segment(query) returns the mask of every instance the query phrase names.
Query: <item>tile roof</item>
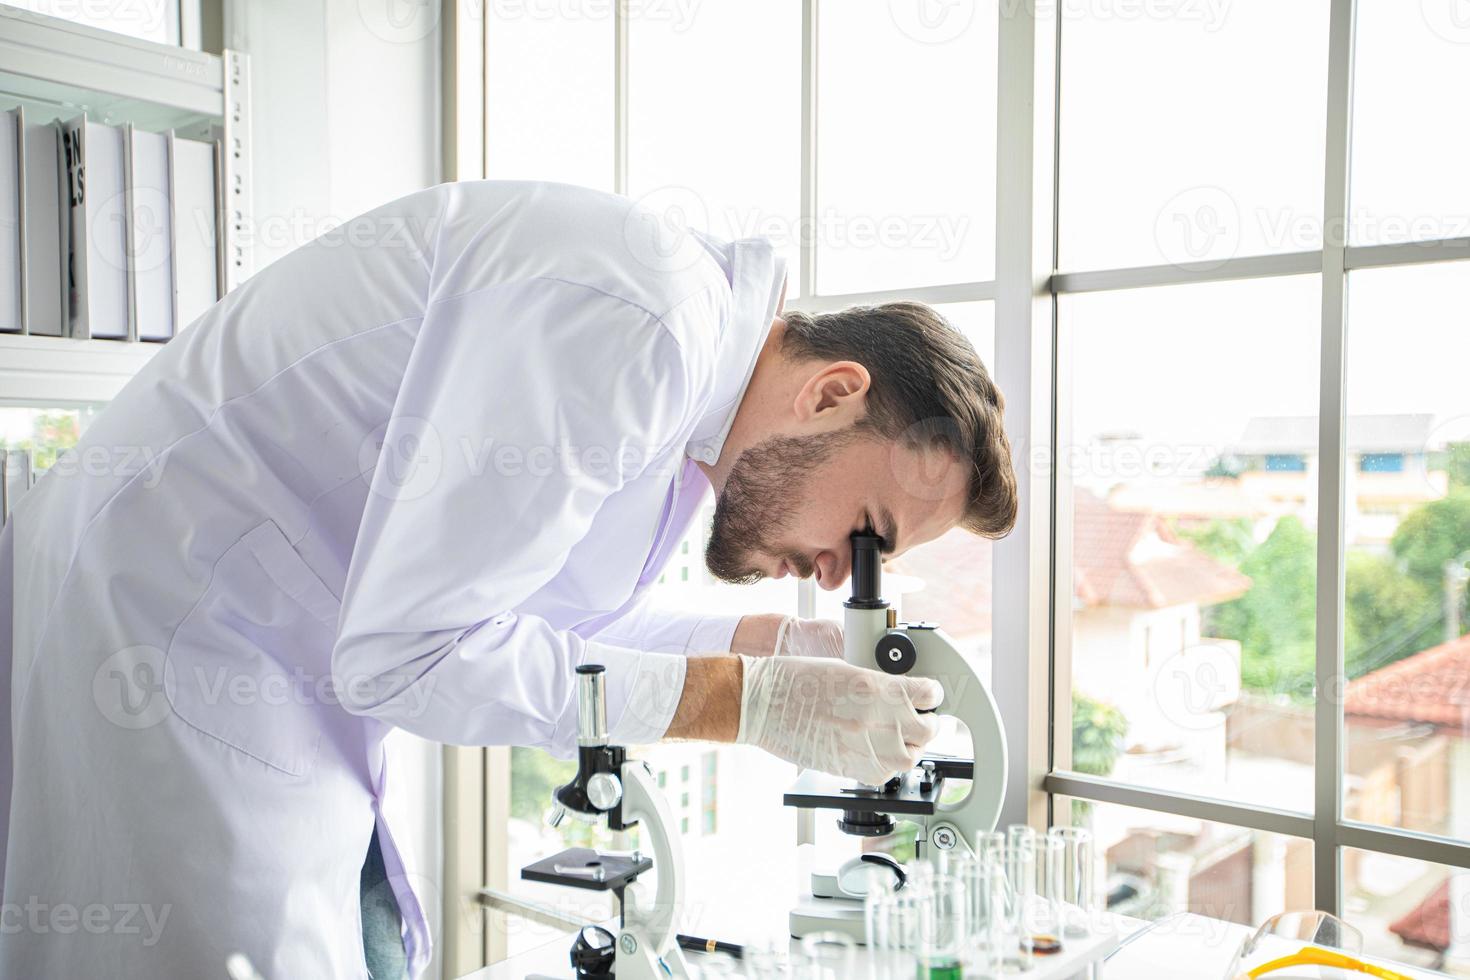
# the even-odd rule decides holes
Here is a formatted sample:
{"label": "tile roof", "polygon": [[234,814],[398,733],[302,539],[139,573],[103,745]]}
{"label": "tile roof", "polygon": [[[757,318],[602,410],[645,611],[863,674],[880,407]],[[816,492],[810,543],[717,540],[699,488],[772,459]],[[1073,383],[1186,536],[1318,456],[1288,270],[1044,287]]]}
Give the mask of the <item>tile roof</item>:
{"label": "tile roof", "polygon": [[957,527],[934,541],[909,551],[902,557],[886,564],[887,570],[924,579],[923,590],[903,595],[901,612],[907,621],[927,620],[938,623],[953,637],[966,637],[989,633],[991,625],[992,568],[992,542]]}
{"label": "tile roof", "polygon": [[[1251,580],[1169,534],[1156,514],[1116,510],[1097,497],[1078,490],[1074,512],[1074,580],[1077,598],[1087,606],[1108,605],[1155,609],[1190,602],[1210,604],[1237,597],[1249,588]],[[957,528],[887,564],[892,572],[924,579],[923,590],[903,596],[903,615],[910,620],[926,619],[941,623],[955,637],[988,632],[991,624],[992,542]]]}
{"label": "tile roof", "polygon": [[1205,606],[1237,597],[1250,589],[1250,579],[1177,538],[1154,513],[1117,510],[1099,497],[1079,490],[1075,495],[1073,547],[1074,587],[1077,599],[1086,606],[1109,606],[1135,608],[1159,608],[1193,602]]}
{"label": "tile roof", "polygon": [[1470,634],[1411,655],[1349,682],[1344,709],[1348,716],[1435,724],[1447,728],[1470,730]]}
{"label": "tile roof", "polygon": [[1450,920],[1450,879],[1446,879],[1418,905],[1403,916],[1389,925],[1389,931],[1398,936],[1407,945],[1439,951],[1447,950],[1451,943]]}
{"label": "tile roof", "polygon": [[1206,522],[1211,520],[1236,518],[1257,519],[1268,515],[1272,509],[1259,495],[1248,492],[1240,480],[1229,478],[1204,478],[1196,481],[1184,482],[1171,481],[1154,484],[1125,484],[1110,490],[1107,500],[1114,509],[1149,512],[1174,517],[1186,522]]}

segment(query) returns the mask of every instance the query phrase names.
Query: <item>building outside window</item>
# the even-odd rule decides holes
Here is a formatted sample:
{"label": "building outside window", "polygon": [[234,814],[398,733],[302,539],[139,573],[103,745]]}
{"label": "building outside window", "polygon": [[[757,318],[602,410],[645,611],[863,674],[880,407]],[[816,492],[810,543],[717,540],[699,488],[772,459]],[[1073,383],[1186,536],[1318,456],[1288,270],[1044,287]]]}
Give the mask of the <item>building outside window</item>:
{"label": "building outside window", "polygon": [[702,831],[706,836],[716,833],[718,826],[718,754],[712,751],[704,753],[701,777],[701,809]]}

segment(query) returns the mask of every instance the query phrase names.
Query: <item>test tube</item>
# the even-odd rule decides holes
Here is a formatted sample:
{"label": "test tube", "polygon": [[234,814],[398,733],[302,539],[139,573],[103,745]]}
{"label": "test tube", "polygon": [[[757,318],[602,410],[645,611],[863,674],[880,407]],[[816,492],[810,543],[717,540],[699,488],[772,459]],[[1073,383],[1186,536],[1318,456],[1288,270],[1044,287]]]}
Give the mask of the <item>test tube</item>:
{"label": "test tube", "polygon": [[1006,833],[1007,846],[1022,846],[1034,844],[1037,836],[1036,832],[1031,826],[1023,824],[1013,824],[1008,826]]}
{"label": "test tube", "polygon": [[988,980],[999,976],[1003,958],[1002,945],[1004,933],[1004,875],[999,856],[966,855],[958,855],[953,862],[953,872],[960,882],[965,901],[964,936],[960,951],[964,977]]}
{"label": "test tube", "polygon": [[1034,957],[1034,943],[1031,928],[1031,909],[1036,900],[1036,849],[1028,844],[1006,845],[1002,853],[1002,867],[1004,871],[1003,905],[1004,911],[1004,963],[1006,968],[1031,969]]}
{"label": "test tube", "polygon": [[1061,841],[1063,846],[1062,864],[1061,899],[1063,903],[1064,936],[1075,938],[1090,934],[1097,909],[1097,899],[1094,882],[1094,871],[1096,855],[1092,833],[1087,828],[1071,827],[1054,827],[1048,833]]}
{"label": "test tube", "polygon": [[976,853],[982,858],[998,865],[1001,863],[1004,849],[1007,843],[1007,834],[998,830],[979,834],[977,838]]}
{"label": "test tube", "polygon": [[1064,897],[1064,843],[1059,837],[1049,834],[1035,838],[1037,886],[1037,899],[1033,906],[1031,928],[1034,949],[1039,954],[1060,952],[1063,942],[1062,912]]}
{"label": "test tube", "polygon": [[912,880],[900,891],[895,892],[886,883],[871,890],[865,901],[865,920],[874,980],[910,980],[915,977],[920,928],[916,886]]}
{"label": "test tube", "polygon": [[966,938],[967,918],[967,903],[961,879],[951,873],[933,873],[920,883],[916,895],[919,911],[918,977],[922,980],[962,980],[963,972],[961,954]]}
{"label": "test tube", "polygon": [[748,980],[785,980],[790,974],[790,965],[786,948],[787,943],[783,940],[778,943],[747,944],[741,963],[741,971]]}

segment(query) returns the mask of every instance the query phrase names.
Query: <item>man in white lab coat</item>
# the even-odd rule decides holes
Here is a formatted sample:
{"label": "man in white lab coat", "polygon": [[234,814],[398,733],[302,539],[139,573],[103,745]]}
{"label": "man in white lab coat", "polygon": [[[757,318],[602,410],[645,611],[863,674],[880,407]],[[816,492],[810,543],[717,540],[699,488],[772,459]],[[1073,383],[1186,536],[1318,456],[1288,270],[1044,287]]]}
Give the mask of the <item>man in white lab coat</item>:
{"label": "man in white lab coat", "polygon": [[384,810],[395,787],[381,745],[394,726],[449,744],[538,746],[569,755],[575,743],[574,665],[605,664],[612,736],[633,745],[673,737],[743,740],[802,765],[871,780],[909,765],[934,729],[921,710],[938,702],[933,684],[846,666],[833,624],[794,623],[780,616],[712,617],[649,608],[642,598],[712,486],[718,499],[707,564],[730,582],[796,573],[835,589],[848,577],[848,534],[872,526],[898,552],[959,526],[1002,535],[1015,519],[1015,487],[997,392],[971,346],[930,309],[909,303],[813,318],[780,312],[784,267],[765,241],[722,242],[668,228],[626,199],[558,184],[469,182],[436,186],[365,214],[261,271],[159,352],[19,506],[0,538],[0,712],[12,744],[0,757],[4,900],[0,915],[0,976],[145,978],[220,975],[228,953],[243,951],[270,980],[367,976],[359,882],[374,871],[390,880],[408,973],[421,973],[431,953],[427,924]]}

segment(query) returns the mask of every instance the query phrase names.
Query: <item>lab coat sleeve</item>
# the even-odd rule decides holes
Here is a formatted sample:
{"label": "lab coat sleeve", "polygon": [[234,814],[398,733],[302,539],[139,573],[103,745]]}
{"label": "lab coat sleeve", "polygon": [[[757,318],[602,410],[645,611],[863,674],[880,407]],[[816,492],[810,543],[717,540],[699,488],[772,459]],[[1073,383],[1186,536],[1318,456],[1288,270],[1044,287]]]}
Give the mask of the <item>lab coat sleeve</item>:
{"label": "lab coat sleeve", "polygon": [[639,649],[678,653],[686,655],[730,651],[735,630],[743,617],[739,614],[705,614],[672,609],[658,605],[645,594],[632,609],[597,633],[596,638],[601,641]]}
{"label": "lab coat sleeve", "polygon": [[534,745],[569,756],[576,735],[575,665],[605,664],[610,732],[618,742],[653,742],[664,735],[683,689],[685,657],[579,636],[516,610],[555,575],[608,496],[648,466],[660,466],[692,414],[689,375],[676,338],[649,312],[586,286],[538,278],[439,300],[428,307],[382,445],[345,584],[332,663],[335,685],[346,708],[445,743]]}

